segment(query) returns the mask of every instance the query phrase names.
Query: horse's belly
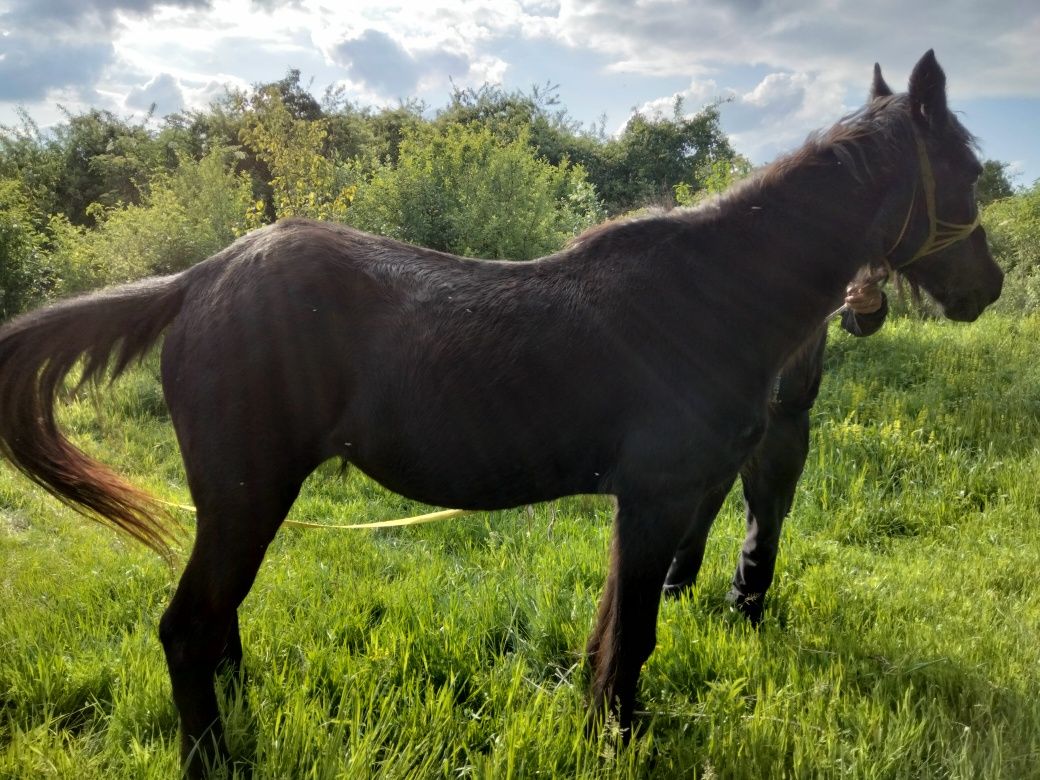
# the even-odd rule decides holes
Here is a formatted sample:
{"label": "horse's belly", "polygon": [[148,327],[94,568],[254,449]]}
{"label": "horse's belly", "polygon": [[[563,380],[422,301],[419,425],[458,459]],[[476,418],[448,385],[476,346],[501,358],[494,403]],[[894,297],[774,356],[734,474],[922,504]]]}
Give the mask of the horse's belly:
{"label": "horse's belly", "polygon": [[360,459],[354,463],[364,472],[388,489],[411,499],[432,505],[466,509],[499,509],[548,500],[566,495],[601,492],[601,482],[593,471],[583,476],[578,468],[552,470],[541,464],[518,462],[510,463],[498,458],[491,461],[470,457],[463,458],[448,454],[433,458],[410,457],[399,453],[391,459]]}
{"label": "horse's belly", "polygon": [[504,508],[580,493],[603,492],[611,464],[597,454],[604,449],[599,442],[602,433],[571,419],[571,425],[556,424],[551,415],[512,415],[501,412],[450,414],[427,407],[418,413],[395,415],[371,427],[369,434],[354,445],[348,460],[389,489],[407,497],[433,505],[480,509]]}

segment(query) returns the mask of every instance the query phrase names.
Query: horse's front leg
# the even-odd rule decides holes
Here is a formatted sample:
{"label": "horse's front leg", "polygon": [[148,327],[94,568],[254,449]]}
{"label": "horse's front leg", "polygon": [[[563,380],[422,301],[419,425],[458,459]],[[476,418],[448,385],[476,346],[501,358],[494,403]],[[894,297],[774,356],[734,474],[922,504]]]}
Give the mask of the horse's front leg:
{"label": "horse's front leg", "polygon": [[694,586],[702,564],[708,535],[714,521],[732,486],[733,479],[728,479],[716,487],[706,492],[685,533],[674,555],[666,576],[664,587],[664,596],[676,599]]}
{"label": "horse's front leg", "polygon": [[756,625],[762,621],[766,593],[772,584],[783,523],[792,505],[809,449],[809,413],[803,410],[792,413],[780,411],[772,415],[767,433],[754,456],[748,460],[741,472],[746,509],[747,532],[728,598],[732,605]]}
{"label": "horse's front leg", "polygon": [[656,625],[662,586],[675,550],[700,498],[699,494],[680,501],[666,501],[619,496],[611,552],[610,570],[599,610],[597,623],[587,647],[592,670],[591,706],[598,718],[607,707],[614,711],[627,739],[632,719],[640,670],[656,644]]}

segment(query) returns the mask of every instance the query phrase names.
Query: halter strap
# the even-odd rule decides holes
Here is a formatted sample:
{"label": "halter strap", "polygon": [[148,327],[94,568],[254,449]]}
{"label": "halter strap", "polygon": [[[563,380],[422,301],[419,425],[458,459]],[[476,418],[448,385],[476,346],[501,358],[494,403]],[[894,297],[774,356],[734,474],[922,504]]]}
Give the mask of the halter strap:
{"label": "halter strap", "polygon": [[[970,223],[956,223],[938,219],[936,215],[935,178],[924,140],[915,126],[913,132],[919,159],[920,180],[923,186],[924,200],[929,223],[929,231],[927,239],[912,257],[895,268],[899,269],[904,268],[922,257],[944,250],[966,238],[979,226],[981,215],[977,209],[975,219]],[[918,184],[915,180],[910,204],[903,225],[895,242],[885,255],[886,262],[902,241],[908,228],[917,200]]]}

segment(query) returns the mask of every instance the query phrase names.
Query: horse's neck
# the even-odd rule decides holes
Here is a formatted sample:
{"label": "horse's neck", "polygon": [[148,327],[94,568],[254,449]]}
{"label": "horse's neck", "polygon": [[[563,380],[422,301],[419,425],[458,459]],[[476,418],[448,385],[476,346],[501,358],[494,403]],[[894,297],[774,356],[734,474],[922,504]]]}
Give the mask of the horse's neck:
{"label": "horse's neck", "polygon": [[771,346],[771,353],[782,363],[816,333],[826,319],[842,302],[846,286],[866,263],[879,258],[875,225],[884,193],[880,184],[873,185],[858,181],[839,164],[808,167],[762,183],[741,194],[739,203],[746,211],[756,210],[761,224],[754,230],[763,257],[771,260],[757,263],[762,279],[759,306],[768,312],[762,319],[759,337]]}

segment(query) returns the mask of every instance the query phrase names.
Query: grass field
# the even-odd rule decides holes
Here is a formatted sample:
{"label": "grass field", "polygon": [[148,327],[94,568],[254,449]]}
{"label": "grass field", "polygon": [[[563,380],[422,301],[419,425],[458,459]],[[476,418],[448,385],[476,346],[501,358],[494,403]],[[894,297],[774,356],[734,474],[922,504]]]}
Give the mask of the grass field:
{"label": "grass field", "polygon": [[[658,645],[642,676],[642,735],[626,748],[584,737],[584,645],[604,577],[611,507],[608,499],[574,498],[534,509],[493,513],[392,532],[282,530],[241,613],[247,677],[242,687],[224,686],[234,775],[268,778],[673,777],[1040,778],[1040,528],[1040,316],[1018,319],[990,314],[972,326],[895,319],[870,340],[833,333],[822,394],[814,413],[813,451],[784,537],[774,590],[761,631],[750,630],[723,605],[744,525],[737,495],[731,496],[715,527],[698,588],[691,597],[662,607]],[[156,629],[176,574],[135,543],[81,520],[5,466],[0,469],[0,777],[167,778],[177,773],[176,718]],[[80,394],[64,416],[82,445],[167,500],[189,500],[154,369],[145,366],[106,391]],[[292,517],[337,522],[388,518],[425,510],[352,473],[344,480],[331,465],[312,477]]]}

